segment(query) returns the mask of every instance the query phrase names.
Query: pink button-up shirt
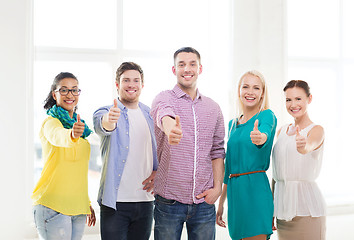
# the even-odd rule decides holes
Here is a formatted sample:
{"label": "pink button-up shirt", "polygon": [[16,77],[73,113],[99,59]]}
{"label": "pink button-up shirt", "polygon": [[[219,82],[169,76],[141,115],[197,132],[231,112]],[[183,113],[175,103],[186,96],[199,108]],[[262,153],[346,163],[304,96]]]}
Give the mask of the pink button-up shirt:
{"label": "pink button-up shirt", "polygon": [[[219,105],[211,99],[202,95],[197,90],[197,97],[193,100],[176,85],[173,89],[161,92],[153,101],[151,111],[155,124],[155,132],[157,144],[157,152],[159,164],[155,181],[154,192],[162,197],[175,200],[185,204],[199,203],[204,202],[204,199],[196,199],[197,195],[213,187],[213,179],[212,160],[225,157],[224,141],[225,133],[223,116]],[[179,144],[173,146],[168,144],[168,138],[162,130],[162,118],[166,116],[174,117],[179,114],[183,136]]]}

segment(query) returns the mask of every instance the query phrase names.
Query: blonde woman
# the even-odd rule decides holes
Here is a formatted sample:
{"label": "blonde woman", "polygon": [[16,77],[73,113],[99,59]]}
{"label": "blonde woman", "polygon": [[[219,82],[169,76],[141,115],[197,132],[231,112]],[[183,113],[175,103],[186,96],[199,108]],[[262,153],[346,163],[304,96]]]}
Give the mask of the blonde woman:
{"label": "blonde woman", "polygon": [[294,123],[284,125],[277,133],[278,137],[273,150],[273,175],[275,187],[274,198],[275,209],[274,214],[277,220],[278,236],[280,240],[324,240],[326,225],[325,212],[326,208],[324,199],[315,181],[320,172],[322,161],[324,134],[324,129],[320,126],[312,122],[308,113],[308,105],[312,102],[312,97],[309,86],[305,81],[299,80],[293,80],[288,82],[284,89],[286,100],[286,108],[288,112],[294,119]]}
{"label": "blonde woman", "polygon": [[222,218],[224,203],[227,195],[228,203],[228,225],[230,237],[234,240],[244,239],[251,240],[263,240],[268,239],[272,233],[273,201],[272,194],[267,176],[265,172],[269,167],[271,151],[276,128],[277,120],[275,116],[268,106],[267,89],[263,75],[256,71],[249,71],[242,76],[239,82],[238,87],[239,115],[234,119],[229,122],[229,139],[227,145],[227,149],[225,165],[225,174],[223,190],[219,203],[217,214],[217,224],[223,227],[226,227],[225,223]]}

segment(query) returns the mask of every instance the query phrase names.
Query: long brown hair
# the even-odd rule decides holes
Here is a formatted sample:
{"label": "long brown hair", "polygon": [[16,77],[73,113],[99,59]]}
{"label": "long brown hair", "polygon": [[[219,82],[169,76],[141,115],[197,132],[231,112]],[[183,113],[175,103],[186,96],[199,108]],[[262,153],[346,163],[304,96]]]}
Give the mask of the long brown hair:
{"label": "long brown hair", "polygon": [[[68,72],[61,72],[55,77],[51,86],[51,89],[47,97],[44,102],[44,109],[48,110],[49,109],[56,105],[56,101],[53,97],[52,92],[54,92],[59,84],[61,80],[65,79],[66,78],[72,78],[78,81],[77,79],[72,73]],[[75,109],[76,111],[76,106]]]}

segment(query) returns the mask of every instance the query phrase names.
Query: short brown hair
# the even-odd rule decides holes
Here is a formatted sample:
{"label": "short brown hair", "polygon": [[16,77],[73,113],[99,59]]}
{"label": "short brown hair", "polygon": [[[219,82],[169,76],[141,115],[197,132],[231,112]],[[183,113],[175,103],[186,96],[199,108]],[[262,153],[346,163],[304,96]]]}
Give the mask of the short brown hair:
{"label": "short brown hair", "polygon": [[192,53],[196,54],[200,64],[201,62],[201,57],[198,51],[195,49],[191,47],[183,47],[179,49],[174,53],[174,64],[176,60],[178,54],[182,52]]}
{"label": "short brown hair", "polygon": [[143,84],[144,82],[144,74],[142,69],[141,66],[133,62],[123,62],[118,68],[116,72],[116,81],[119,85],[120,81],[120,78],[122,74],[126,71],[131,70],[135,70],[139,72],[141,76],[141,80]]}

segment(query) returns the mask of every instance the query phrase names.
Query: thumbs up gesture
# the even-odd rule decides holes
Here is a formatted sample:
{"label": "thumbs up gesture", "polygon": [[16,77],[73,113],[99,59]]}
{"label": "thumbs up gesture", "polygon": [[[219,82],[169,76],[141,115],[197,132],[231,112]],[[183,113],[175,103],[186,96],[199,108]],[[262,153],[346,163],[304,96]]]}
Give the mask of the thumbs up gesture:
{"label": "thumbs up gesture", "polygon": [[73,126],[71,134],[73,139],[80,138],[83,133],[85,128],[85,124],[82,122],[81,121],[79,113],[77,116],[77,122],[74,123]]}
{"label": "thumbs up gesture", "polygon": [[175,118],[175,123],[172,127],[168,135],[168,141],[170,145],[178,145],[182,137],[182,131],[180,122],[180,118],[177,114]]}
{"label": "thumbs up gesture", "polygon": [[114,103],[112,107],[110,108],[109,112],[104,115],[102,119],[102,124],[103,128],[109,131],[111,131],[115,129],[117,123],[121,113],[119,112],[121,112],[118,106],[118,100],[116,99],[114,99]]}
{"label": "thumbs up gesture", "polygon": [[307,142],[305,137],[301,135],[300,134],[300,127],[298,126],[296,126],[296,146],[297,150],[299,153],[304,154],[306,153],[306,148],[305,150],[306,144]]}
{"label": "thumbs up gesture", "polygon": [[267,138],[266,134],[262,133],[258,130],[258,123],[259,123],[258,119],[257,119],[254,124],[254,127],[252,132],[251,130],[250,136],[252,143],[256,145],[261,145],[265,143],[267,139]]}
{"label": "thumbs up gesture", "polygon": [[168,143],[171,145],[178,145],[183,135],[182,134],[182,130],[180,120],[180,118],[177,114],[174,120],[171,116],[166,116],[162,118],[162,124],[163,130],[166,135],[168,139]]}
{"label": "thumbs up gesture", "polygon": [[114,99],[114,103],[112,107],[110,109],[108,113],[108,122],[116,124],[120,116],[120,109],[118,107],[118,103],[117,99]]}

